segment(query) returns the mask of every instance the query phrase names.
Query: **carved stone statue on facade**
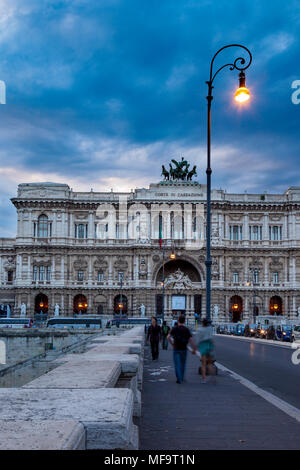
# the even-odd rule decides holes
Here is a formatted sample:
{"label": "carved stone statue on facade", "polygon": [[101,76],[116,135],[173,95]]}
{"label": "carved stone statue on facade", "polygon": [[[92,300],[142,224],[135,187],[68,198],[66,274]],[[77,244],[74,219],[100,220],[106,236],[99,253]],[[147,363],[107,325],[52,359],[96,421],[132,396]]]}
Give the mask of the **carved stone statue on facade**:
{"label": "carved stone statue on facade", "polygon": [[165,281],[165,287],[169,287],[175,289],[184,289],[193,287],[193,282],[189,279],[188,275],[185,274],[178,268],[176,272],[174,274],[170,274]]}
{"label": "carved stone statue on facade", "polygon": [[60,311],[60,307],[59,304],[56,303],[54,309],[54,314],[55,316],[59,316]]}
{"label": "carved stone statue on facade", "polygon": [[141,306],[139,308],[141,312],[141,316],[144,317],[145,317],[146,308],[144,304],[141,304]]}
{"label": "carved stone statue on facade", "polygon": [[25,303],[23,302],[22,301],[21,308],[21,317],[26,317],[26,312],[27,308]]}

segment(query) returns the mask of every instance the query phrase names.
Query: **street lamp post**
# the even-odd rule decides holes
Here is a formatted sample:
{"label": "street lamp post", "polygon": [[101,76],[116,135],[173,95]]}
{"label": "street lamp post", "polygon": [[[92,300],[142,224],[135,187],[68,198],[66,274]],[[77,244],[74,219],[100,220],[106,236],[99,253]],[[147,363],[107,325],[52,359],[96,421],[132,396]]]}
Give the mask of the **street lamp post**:
{"label": "street lamp post", "polygon": [[[245,102],[250,98],[250,94],[245,85],[245,75],[244,71],[249,67],[252,61],[252,54],[246,47],[238,44],[232,44],[223,47],[213,56],[210,67],[210,79],[206,82],[208,86],[207,105],[207,167],[206,171],[207,177],[207,196],[206,219],[206,259],[205,263],[206,267],[206,317],[209,322],[211,319],[211,267],[212,263],[211,256],[211,178],[212,171],[211,166],[211,103],[213,99],[213,94],[212,94],[214,79],[221,70],[227,67],[231,70],[235,70],[239,71],[239,87],[235,94],[235,100],[241,103]],[[222,66],[214,73],[214,62],[219,53],[225,49],[233,47],[238,47],[244,49],[249,55],[248,61],[241,57],[237,57],[233,63],[228,63]]]}
{"label": "street lamp post", "polygon": [[165,301],[165,272],[164,268],[165,260],[165,246],[163,243],[163,257],[162,274],[162,323],[164,320],[164,315],[165,311],[164,307]]}
{"label": "street lamp post", "polygon": [[121,273],[120,276],[120,301],[119,306],[120,316],[122,319],[123,307],[122,290],[123,286],[123,273]]}

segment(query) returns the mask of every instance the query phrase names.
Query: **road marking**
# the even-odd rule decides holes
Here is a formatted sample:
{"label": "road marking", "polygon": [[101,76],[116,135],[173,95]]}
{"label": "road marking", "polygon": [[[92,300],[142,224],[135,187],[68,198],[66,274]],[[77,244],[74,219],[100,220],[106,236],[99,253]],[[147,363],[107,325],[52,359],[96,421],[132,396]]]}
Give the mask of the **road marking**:
{"label": "road marking", "polygon": [[216,334],[214,335],[218,337],[231,338],[238,340],[252,342],[250,341],[256,342],[260,344],[266,344],[280,347],[288,349],[291,349],[289,348],[295,349],[299,346],[300,348],[300,343],[296,343],[296,342],[291,343],[287,342],[288,343],[282,343],[278,341],[261,339],[252,337],[251,338],[231,335]]}
{"label": "road marking", "polygon": [[281,399],[277,397],[271,393],[264,390],[259,387],[252,382],[217,362],[216,363],[217,367],[221,370],[229,373],[234,379],[238,381],[252,391],[257,394],[276,407],[288,415],[295,419],[300,423],[300,410]]}

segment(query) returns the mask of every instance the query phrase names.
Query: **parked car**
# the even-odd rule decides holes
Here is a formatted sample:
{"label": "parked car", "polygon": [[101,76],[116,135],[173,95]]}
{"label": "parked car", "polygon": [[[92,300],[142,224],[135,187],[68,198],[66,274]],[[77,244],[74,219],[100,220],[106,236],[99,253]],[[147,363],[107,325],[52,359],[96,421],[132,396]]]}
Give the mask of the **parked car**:
{"label": "parked car", "polygon": [[249,327],[249,336],[252,337],[256,335],[257,325],[255,324],[250,324]]}
{"label": "parked car", "polygon": [[293,328],[292,327],[288,325],[289,326],[283,326],[282,329],[282,341],[293,342],[294,340]]}
{"label": "parked car", "polygon": [[300,343],[300,326],[295,326],[293,331],[294,339],[295,342]]}
{"label": "parked car", "polygon": [[262,325],[258,330],[257,329],[258,337],[262,339],[266,339],[267,337],[268,327],[267,325]]}
{"label": "parked car", "polygon": [[294,338],[293,329],[290,325],[279,325],[276,327],[275,334],[275,339],[279,340],[280,341],[293,342]]}
{"label": "parked car", "polygon": [[275,338],[275,329],[273,325],[270,325],[267,330],[267,334],[266,338],[272,340],[276,339]]}

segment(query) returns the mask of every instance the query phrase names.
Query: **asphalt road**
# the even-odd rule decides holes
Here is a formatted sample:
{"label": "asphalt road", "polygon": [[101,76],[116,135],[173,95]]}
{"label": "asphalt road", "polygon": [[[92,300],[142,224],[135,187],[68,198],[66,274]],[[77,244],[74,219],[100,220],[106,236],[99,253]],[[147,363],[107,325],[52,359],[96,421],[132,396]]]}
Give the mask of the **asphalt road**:
{"label": "asphalt road", "polygon": [[294,349],[252,341],[246,341],[242,339],[218,336],[215,336],[216,352],[217,361],[237,373],[251,381],[261,388],[270,392],[294,406],[300,409],[300,365],[294,365],[291,360]]}

